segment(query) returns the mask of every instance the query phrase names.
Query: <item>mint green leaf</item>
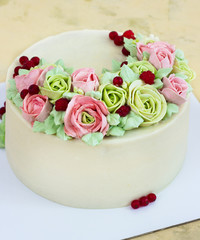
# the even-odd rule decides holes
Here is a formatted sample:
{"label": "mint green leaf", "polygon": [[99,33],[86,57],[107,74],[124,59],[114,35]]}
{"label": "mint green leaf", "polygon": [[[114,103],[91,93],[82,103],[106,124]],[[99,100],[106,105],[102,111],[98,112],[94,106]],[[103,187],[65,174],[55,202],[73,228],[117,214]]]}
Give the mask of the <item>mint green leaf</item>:
{"label": "mint green leaf", "polygon": [[33,132],[45,132],[45,126],[44,122],[35,121],[33,125]]}
{"label": "mint green leaf", "polygon": [[2,121],[0,123],[0,148],[5,148],[5,118],[6,114],[4,114],[2,118]]}
{"label": "mint green leaf", "polygon": [[51,135],[57,133],[58,126],[56,124],[55,126],[54,117],[50,115],[44,122],[45,126],[45,133]]}
{"label": "mint green leaf", "polygon": [[139,79],[139,75],[133,72],[127,65],[123,65],[121,69],[120,75],[124,81],[128,82],[126,83],[131,83],[135,80]]}
{"label": "mint green leaf", "polygon": [[57,137],[58,137],[63,140],[65,140],[63,141],[69,140],[73,138],[69,136],[64,132],[64,124],[62,124],[62,126],[61,124],[57,130],[57,134],[56,132]]}
{"label": "mint green leaf", "polygon": [[62,97],[64,98],[68,98],[66,99],[70,100],[76,95],[80,95],[78,93],[70,92],[65,92]]}
{"label": "mint green leaf", "polygon": [[66,67],[63,60],[61,59],[57,60],[55,63],[55,65],[60,66],[62,67],[64,71],[65,71],[69,74],[71,75],[73,72],[73,68],[72,67],[68,68]]}
{"label": "mint green leaf", "polygon": [[63,70],[62,67],[58,66],[52,69],[46,73],[46,79],[55,75],[59,75],[67,77],[68,75],[69,77],[68,73]]}
{"label": "mint green leaf", "polygon": [[126,117],[120,117],[120,122],[118,126],[118,127],[123,128],[124,128],[125,125],[127,121],[128,117],[129,116],[124,116]]}
{"label": "mint green leaf", "polygon": [[167,103],[167,111],[165,117],[164,116],[163,120],[166,120],[170,118],[173,114],[178,113],[179,109],[178,105],[171,103]]}
{"label": "mint green leaf", "polygon": [[138,61],[136,57],[133,57],[129,55],[127,58],[128,64],[130,64]]}
{"label": "mint green leaf", "polygon": [[187,94],[188,94],[193,91],[193,90],[192,86],[188,83],[186,84],[188,85]]}
{"label": "mint green leaf", "polygon": [[107,120],[109,124],[109,125],[114,126],[118,125],[120,122],[120,116],[121,115],[117,114],[113,113],[115,114],[110,114],[107,116]]}
{"label": "mint green leaf", "polygon": [[172,70],[172,68],[162,68],[160,69],[156,72],[155,77],[156,78],[162,79],[162,78],[167,76]]}
{"label": "mint green leaf", "polygon": [[54,106],[54,108],[51,112],[50,115],[54,117],[54,121],[55,125],[59,125],[64,123],[64,121],[65,111],[56,111],[55,108]]}
{"label": "mint green leaf", "polygon": [[84,94],[87,96],[89,96],[94,98],[98,100],[102,99],[101,98],[101,92],[97,91],[89,91]]}
{"label": "mint green leaf", "polygon": [[7,97],[10,101],[11,100],[17,95],[18,91],[16,88],[16,84],[14,79],[10,79],[9,82],[10,85],[8,89],[7,90]]}
{"label": "mint green leaf", "polygon": [[117,74],[119,73],[115,73],[107,72],[103,74],[100,78],[100,83],[101,85],[111,83],[113,82],[113,78],[119,75]]}
{"label": "mint green leaf", "polygon": [[114,126],[110,127],[106,135],[109,136],[115,136],[119,137],[124,135],[125,131],[123,128],[117,126]]}
{"label": "mint green leaf", "polygon": [[112,62],[112,71],[115,72],[119,71],[120,69],[121,62],[118,61],[113,59]]}
{"label": "mint green leaf", "polygon": [[148,61],[149,59],[150,54],[148,52],[144,51],[143,54],[143,60]]}
{"label": "mint green leaf", "polygon": [[29,70],[23,69],[19,69],[19,75],[26,75],[31,71]]}
{"label": "mint green leaf", "polygon": [[14,104],[18,107],[22,107],[23,105],[23,101],[20,95],[20,93],[17,93],[15,97],[12,98]]}
{"label": "mint green leaf", "polygon": [[43,58],[41,58],[39,63],[37,67],[40,67],[47,64],[46,60]]}
{"label": "mint green leaf", "polygon": [[91,133],[87,134],[82,137],[82,141],[83,141],[89,145],[91,146],[95,146],[99,144],[100,144],[103,139],[103,137],[104,137],[102,133],[98,132],[94,132],[96,133]]}
{"label": "mint green leaf", "polygon": [[129,51],[131,56],[133,57],[137,55],[136,43],[135,42],[133,39],[124,38],[124,43],[125,41],[124,47]]}
{"label": "mint green leaf", "polygon": [[143,121],[144,121],[142,117],[141,117],[132,111],[128,114],[128,116],[126,122],[123,128],[125,130],[130,130],[136,128],[138,128]]}
{"label": "mint green leaf", "polygon": [[178,49],[176,49],[175,53],[175,57],[179,60],[184,60],[185,56],[184,58],[184,52],[182,50]]}
{"label": "mint green leaf", "polygon": [[102,70],[102,74],[107,73],[105,72],[110,72],[110,70],[106,68],[103,68]]}
{"label": "mint green leaf", "polygon": [[163,86],[163,81],[162,83],[161,79],[158,79],[158,78],[154,80],[154,84],[152,86],[156,88],[157,89],[161,89]]}

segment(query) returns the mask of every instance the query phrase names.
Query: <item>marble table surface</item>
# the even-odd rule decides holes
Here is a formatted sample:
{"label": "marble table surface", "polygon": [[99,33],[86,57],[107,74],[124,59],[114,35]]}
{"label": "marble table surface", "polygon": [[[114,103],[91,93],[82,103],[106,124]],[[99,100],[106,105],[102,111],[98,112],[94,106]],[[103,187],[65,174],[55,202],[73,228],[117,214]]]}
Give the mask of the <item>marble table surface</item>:
{"label": "marble table surface", "polygon": [[[199,0],[162,0],[162,2],[158,0],[148,1],[150,0],[94,0],[58,0],[54,1],[46,0],[0,0],[0,82],[5,81],[7,69],[12,60],[17,56],[25,49],[37,41],[50,35],[53,35],[65,31],[83,29],[105,29],[121,31],[128,29],[132,29],[143,34],[148,34],[153,33],[161,38],[161,40],[165,40],[175,45],[184,50],[186,58],[189,60],[190,66],[194,69],[197,74],[197,78],[192,83],[195,95],[200,100],[200,68],[198,63],[200,51],[200,17],[199,13],[200,9],[200,4]],[[134,238],[140,240],[155,240],[159,239],[166,240],[170,239],[177,240],[182,240],[189,239],[196,240],[200,239],[200,220],[189,223]]]}

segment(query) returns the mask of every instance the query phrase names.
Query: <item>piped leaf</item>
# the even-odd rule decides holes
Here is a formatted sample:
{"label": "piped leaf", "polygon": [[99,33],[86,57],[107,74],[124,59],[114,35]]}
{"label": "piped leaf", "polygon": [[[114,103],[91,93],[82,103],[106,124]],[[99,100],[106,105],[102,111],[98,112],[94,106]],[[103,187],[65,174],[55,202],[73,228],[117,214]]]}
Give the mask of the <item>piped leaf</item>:
{"label": "piped leaf", "polygon": [[118,125],[120,122],[120,115],[115,113],[114,114],[110,114],[107,116],[107,120],[109,124],[109,125],[114,126]]}
{"label": "piped leaf", "polygon": [[172,70],[172,68],[161,68],[156,72],[155,77],[156,78],[163,79],[161,78],[168,76],[166,75],[170,75],[169,74]]}
{"label": "piped leaf", "polygon": [[167,111],[165,117],[164,116],[163,120],[166,120],[170,118],[173,114],[178,113],[179,109],[178,105],[171,103],[167,103]]}
{"label": "piped leaf", "polygon": [[91,146],[95,146],[99,144],[100,144],[103,139],[103,137],[104,137],[102,133],[98,132],[94,132],[96,133],[91,133],[87,134],[82,137],[82,141],[83,141],[89,145]]}
{"label": "piped leaf", "polygon": [[138,79],[139,77],[139,75],[133,72],[127,65],[123,65],[121,69],[120,75],[124,81],[126,81],[128,83],[132,83],[133,81]]}
{"label": "piped leaf", "polygon": [[120,69],[121,62],[118,61],[114,59],[112,61],[112,71],[115,72],[119,71]]}

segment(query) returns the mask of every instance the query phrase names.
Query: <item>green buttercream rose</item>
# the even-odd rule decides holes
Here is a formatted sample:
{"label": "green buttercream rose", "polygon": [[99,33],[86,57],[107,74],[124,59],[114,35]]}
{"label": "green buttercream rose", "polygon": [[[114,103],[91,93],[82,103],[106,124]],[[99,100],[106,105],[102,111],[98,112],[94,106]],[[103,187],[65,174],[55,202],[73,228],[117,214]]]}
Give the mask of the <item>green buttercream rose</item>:
{"label": "green buttercream rose", "polygon": [[143,60],[141,61],[137,61],[130,64],[129,65],[129,66],[135,73],[140,74],[145,71],[150,71],[155,74],[156,73],[156,69],[155,68],[149,61]]}
{"label": "green buttercream rose", "polygon": [[100,89],[101,95],[101,100],[104,102],[108,109],[110,113],[115,113],[117,109],[118,109],[123,105],[126,103],[127,97],[127,92],[123,88],[117,87],[111,84],[104,84],[106,85],[101,85],[99,91]]}
{"label": "green buttercream rose", "polygon": [[173,73],[181,73],[187,76],[187,79],[185,79],[188,83],[192,80],[195,79],[196,75],[194,71],[190,68],[189,68],[188,64],[184,61],[175,60],[175,63],[173,67]]}
{"label": "green buttercream rose", "polygon": [[156,88],[150,85],[146,84],[146,85],[140,80],[136,80],[130,85],[129,90],[128,103],[131,107],[133,111],[144,119],[144,122],[140,125],[143,126],[148,126],[158,122],[163,119],[166,113],[167,109],[167,104],[165,99],[164,96],[159,93]]}
{"label": "green buttercream rose", "polygon": [[62,68],[58,67],[57,67],[47,72],[43,86],[41,87],[40,88],[42,95],[45,95],[52,99],[52,102],[55,102],[57,99],[61,98],[63,94],[70,91],[71,87],[71,78],[68,73],[64,72]]}

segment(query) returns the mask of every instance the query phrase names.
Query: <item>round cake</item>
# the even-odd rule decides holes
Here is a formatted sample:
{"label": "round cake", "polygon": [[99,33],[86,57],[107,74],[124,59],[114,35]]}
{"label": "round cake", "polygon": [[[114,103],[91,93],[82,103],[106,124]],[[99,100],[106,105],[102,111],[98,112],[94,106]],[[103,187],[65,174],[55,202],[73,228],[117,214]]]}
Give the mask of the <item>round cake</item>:
{"label": "round cake", "polygon": [[[130,36],[130,30],[122,37],[104,30],[84,30],[63,33],[55,36],[49,37],[35,44],[23,52],[12,64],[9,68],[7,78],[6,123],[6,151],[8,160],[15,174],[25,185],[38,194],[48,199],[64,205],[80,208],[93,208],[97,209],[122,207],[130,205],[131,201],[151,193],[158,193],[173,180],[180,170],[183,164],[187,147],[188,122],[189,118],[189,81],[185,81],[188,76],[186,71],[183,73],[179,71],[183,56],[181,51],[167,53],[169,64],[164,56],[164,62],[160,60],[164,54],[163,50],[157,55],[160,61],[156,61],[152,47],[155,42],[160,44],[156,49],[160,49],[163,42],[158,41],[155,37],[145,38],[145,42],[141,40],[141,36]],[[54,70],[58,74],[60,70],[56,70],[58,65],[68,73],[64,78],[66,83],[70,78],[69,90],[56,98],[51,97],[49,89],[45,88],[45,82],[40,84],[41,78],[33,87],[27,86],[28,90],[22,88],[22,77],[41,68],[42,64],[50,71]],[[45,106],[48,110],[34,118],[26,112],[30,110],[30,99],[38,93],[45,98]],[[48,63],[41,63],[37,66],[18,68],[13,77],[13,71],[19,64],[19,60],[22,55],[30,58],[36,56],[45,59]],[[80,71],[90,71],[92,82],[97,81],[98,86],[93,85],[93,89],[85,90],[87,84],[81,85],[79,80],[75,81]],[[59,123],[61,112],[63,117],[63,130],[56,128],[64,138],[59,139],[53,131],[45,128],[48,120],[48,128],[52,123],[47,114]],[[119,93],[124,95],[125,100],[116,107],[109,104],[109,100],[118,99]],[[134,71],[136,64],[140,61],[148,61],[153,67],[138,68]],[[77,126],[78,113],[88,100],[89,104],[81,114],[81,125]],[[12,84],[9,79],[14,79],[18,90],[18,95],[13,96]],[[169,88],[168,83],[175,81],[175,90]],[[151,92],[154,97],[147,101],[143,99]],[[140,105],[141,101],[148,111],[142,112]],[[44,78],[46,82],[49,76],[46,70]],[[113,86],[118,89],[118,95],[115,94]],[[97,122],[95,128],[87,127]],[[187,89],[180,79],[184,80],[187,84]],[[108,85],[111,89],[109,93],[106,97]],[[94,119],[93,111],[99,115]],[[151,113],[156,112],[150,120]],[[135,75],[129,73],[130,68]],[[63,60],[53,65],[59,59]],[[120,46],[124,45],[122,52]],[[87,108],[92,104],[91,110]],[[68,67],[63,68],[63,63]],[[73,71],[68,69],[74,67]],[[100,115],[102,121],[98,120]],[[174,62],[169,66],[170,61]]]}

